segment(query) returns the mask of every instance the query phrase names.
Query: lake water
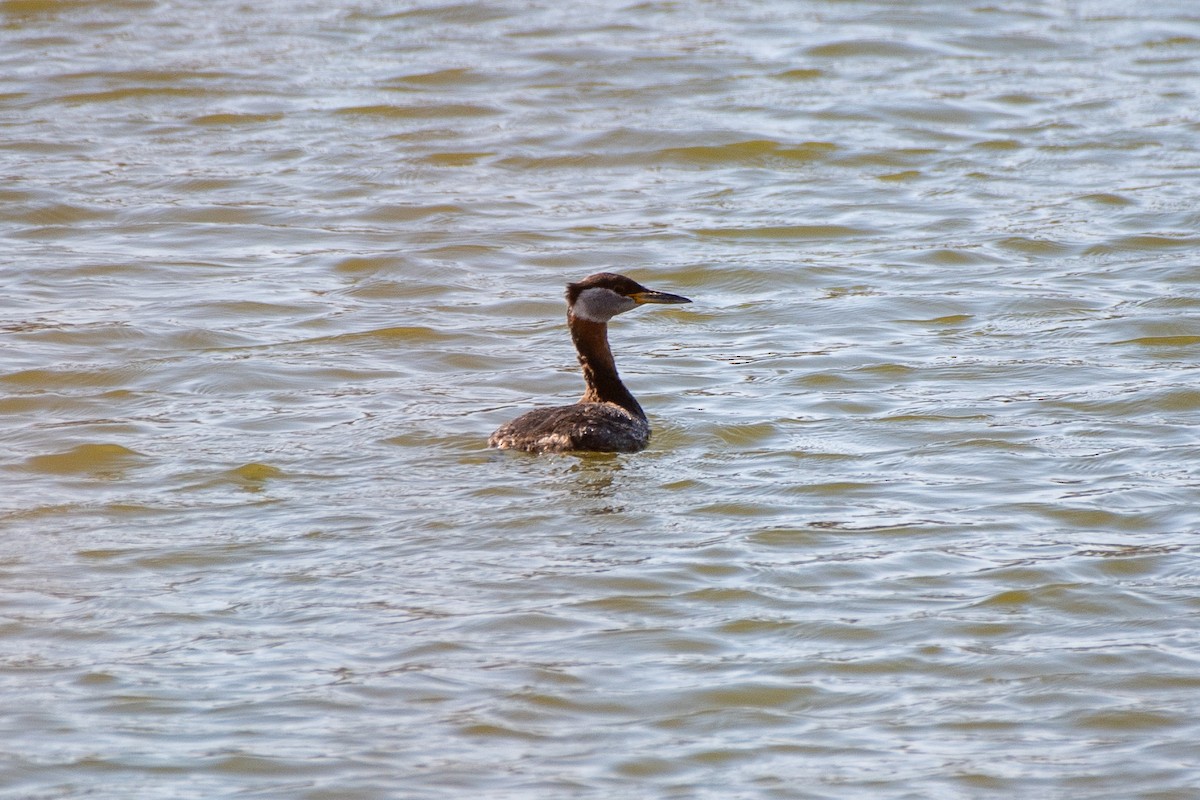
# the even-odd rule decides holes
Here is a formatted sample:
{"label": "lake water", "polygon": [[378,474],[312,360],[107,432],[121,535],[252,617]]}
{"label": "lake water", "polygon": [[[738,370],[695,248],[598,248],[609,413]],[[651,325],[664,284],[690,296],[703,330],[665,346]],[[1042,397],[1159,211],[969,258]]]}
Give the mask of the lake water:
{"label": "lake water", "polygon": [[[1197,798],[1200,790],[1200,12],[1192,1],[1027,0],[999,3],[885,0],[427,3],[191,0],[0,0],[0,478],[0,796],[7,798],[797,798]],[[644,308],[612,323],[619,368],[656,428],[650,449],[635,455],[532,456],[486,449],[489,431],[533,406],[574,401],[582,386],[564,324],[563,284],[606,269],[694,299],[693,306]]]}

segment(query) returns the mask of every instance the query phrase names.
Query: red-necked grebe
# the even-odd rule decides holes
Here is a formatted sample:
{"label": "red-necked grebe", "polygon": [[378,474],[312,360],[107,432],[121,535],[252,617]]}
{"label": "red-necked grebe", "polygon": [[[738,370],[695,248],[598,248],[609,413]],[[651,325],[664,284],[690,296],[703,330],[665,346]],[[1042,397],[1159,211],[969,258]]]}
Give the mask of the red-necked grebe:
{"label": "red-necked grebe", "polygon": [[635,452],[646,448],[650,437],[650,428],[643,410],[621,381],[608,343],[607,324],[612,317],[643,304],[679,304],[691,302],[688,298],[648,289],[627,277],[611,273],[597,273],[567,287],[567,320],[587,387],[580,401],[573,405],[539,409],[526,413],[496,430],[489,439],[489,447],[537,452],[593,451],[602,452]]}

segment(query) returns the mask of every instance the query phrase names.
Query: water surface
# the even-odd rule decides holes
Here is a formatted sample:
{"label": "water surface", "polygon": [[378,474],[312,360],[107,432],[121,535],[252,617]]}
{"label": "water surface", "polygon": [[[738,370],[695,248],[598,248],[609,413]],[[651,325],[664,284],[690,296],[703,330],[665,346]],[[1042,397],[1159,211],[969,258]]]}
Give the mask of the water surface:
{"label": "water surface", "polygon": [[[0,3],[0,292],[0,470],[0,794],[6,797],[563,798],[1194,797],[1200,791],[1198,594],[1200,258],[1200,17],[1190,3],[1020,2],[462,3],[6,0]],[[656,427],[651,448],[637,455],[537,457],[486,450],[489,431],[531,406],[574,400],[581,385],[563,323],[562,284],[605,269],[696,300],[690,307],[639,309],[612,324],[620,370]]]}

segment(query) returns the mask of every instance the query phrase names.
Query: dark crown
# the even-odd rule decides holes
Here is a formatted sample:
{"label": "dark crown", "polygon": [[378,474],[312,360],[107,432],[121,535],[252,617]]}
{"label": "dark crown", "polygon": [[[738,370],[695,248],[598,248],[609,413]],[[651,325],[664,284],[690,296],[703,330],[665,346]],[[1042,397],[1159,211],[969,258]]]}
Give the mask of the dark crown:
{"label": "dark crown", "polygon": [[569,305],[573,305],[584,290],[591,288],[605,288],[625,296],[630,296],[647,290],[644,286],[623,275],[607,272],[603,272],[590,275],[578,282],[567,284],[566,297]]}

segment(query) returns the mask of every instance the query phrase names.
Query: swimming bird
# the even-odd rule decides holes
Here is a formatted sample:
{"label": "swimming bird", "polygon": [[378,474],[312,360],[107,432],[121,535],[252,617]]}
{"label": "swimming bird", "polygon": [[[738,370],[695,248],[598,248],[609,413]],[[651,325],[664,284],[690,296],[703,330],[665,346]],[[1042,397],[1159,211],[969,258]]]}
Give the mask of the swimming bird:
{"label": "swimming bird", "polygon": [[644,304],[684,304],[692,301],[682,296],[648,289],[630,278],[615,273],[601,272],[566,286],[567,322],[578,356],[586,386],[583,396],[573,405],[533,410],[500,427],[491,435],[488,445],[495,448],[557,453],[574,451],[635,452],[646,448],[650,437],[650,428],[644,411],[619,377],[607,338],[607,323],[613,317]]}

